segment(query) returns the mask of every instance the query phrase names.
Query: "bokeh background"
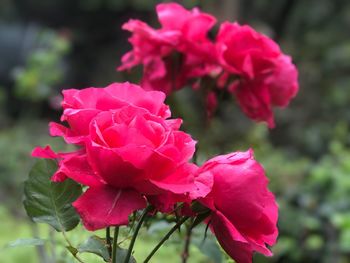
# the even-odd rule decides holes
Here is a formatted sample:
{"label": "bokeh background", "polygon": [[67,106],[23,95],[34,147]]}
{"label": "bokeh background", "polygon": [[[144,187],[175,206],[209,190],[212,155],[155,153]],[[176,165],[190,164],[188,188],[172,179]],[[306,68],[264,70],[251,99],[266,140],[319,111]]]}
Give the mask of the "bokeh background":
{"label": "bokeh background", "polygon": [[[247,23],[276,40],[281,46],[284,52],[291,55],[300,71],[300,92],[287,109],[275,111],[277,128],[270,130],[263,124],[255,124],[243,115],[232,98],[223,98],[216,115],[210,122],[206,122],[202,98],[188,87],[168,98],[175,116],[184,117],[184,126],[199,142],[199,162],[213,155],[254,147],[257,159],[265,166],[270,182],[270,188],[276,195],[280,206],[279,239],[272,258],[254,256],[254,262],[323,262],[342,263],[350,262],[350,147],[349,143],[350,95],[350,2],[346,0],[185,0],[179,2],[188,7],[199,6],[206,12],[214,14],[220,21],[229,20]],[[158,27],[154,7],[160,0],[0,0],[0,262],[73,262],[72,258],[63,251],[45,246],[11,248],[11,240],[41,236],[54,239],[56,234],[43,226],[32,224],[26,217],[22,205],[22,187],[33,161],[29,156],[33,146],[51,144],[55,150],[64,147],[60,140],[49,138],[47,128],[48,122],[59,118],[60,91],[64,88],[82,88],[92,86],[105,86],[114,81],[139,81],[140,69],[131,74],[115,72],[121,57],[130,47],[127,41],[129,34],[121,30],[121,25],[130,18],[138,18]],[[143,241],[138,243],[136,256],[147,254],[165,225],[160,225],[143,233]],[[153,262],[179,262],[179,240],[173,239]],[[220,257],[202,255],[194,246],[190,262],[220,262]],[[81,230],[81,234],[70,234],[77,243],[83,234]]]}

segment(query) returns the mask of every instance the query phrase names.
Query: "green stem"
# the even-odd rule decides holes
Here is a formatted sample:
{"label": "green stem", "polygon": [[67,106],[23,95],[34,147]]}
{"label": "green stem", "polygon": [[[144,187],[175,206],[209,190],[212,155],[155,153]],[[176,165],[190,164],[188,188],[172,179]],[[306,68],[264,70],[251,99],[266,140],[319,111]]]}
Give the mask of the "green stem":
{"label": "green stem", "polygon": [[[63,236],[69,247],[74,248],[74,247],[68,238],[65,232],[66,231],[62,231]],[[75,259],[81,263],[85,263],[84,262],[77,254],[72,252],[72,251],[68,249]]]}
{"label": "green stem", "polygon": [[110,257],[111,257],[112,253],[111,237],[110,234],[110,227],[107,227],[106,230],[106,240],[108,252]]}
{"label": "green stem", "polygon": [[187,229],[185,238],[185,242],[184,249],[182,255],[182,263],[187,263],[187,261],[189,257],[189,250],[191,239],[192,232],[193,226],[193,220],[192,223],[189,225],[187,225]]}
{"label": "green stem", "polygon": [[118,240],[119,231],[119,227],[117,226],[116,225],[114,232],[113,242],[112,251],[112,263],[116,263],[116,258],[118,246],[117,240]]}
{"label": "green stem", "polygon": [[124,263],[129,263],[129,262],[132,252],[137,236],[140,229],[142,225],[142,224],[147,216],[148,212],[152,209],[152,206],[149,205],[143,212],[139,221],[136,226],[135,231],[130,242],[129,248],[128,249],[127,254],[125,258]]}
{"label": "green stem", "polygon": [[163,244],[183,223],[187,221],[190,217],[186,216],[187,217],[183,217],[180,221],[177,222],[175,226],[171,228],[171,229],[161,240],[151,252],[144,261],[144,263],[150,262],[149,261],[152,257]]}

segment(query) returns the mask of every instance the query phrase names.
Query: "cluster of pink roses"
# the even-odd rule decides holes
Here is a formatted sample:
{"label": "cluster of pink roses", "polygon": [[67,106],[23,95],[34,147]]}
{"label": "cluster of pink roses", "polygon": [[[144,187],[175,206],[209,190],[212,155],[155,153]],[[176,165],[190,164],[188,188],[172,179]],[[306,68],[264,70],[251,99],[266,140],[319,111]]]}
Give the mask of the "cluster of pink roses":
{"label": "cluster of pink roses", "polygon": [[139,64],[143,65],[142,87],[149,90],[159,90],[168,94],[187,85],[198,87],[205,78],[211,78],[217,84],[207,92],[208,96],[207,100],[209,113],[213,111],[217,104],[215,93],[225,88],[234,95],[245,114],[253,120],[267,122],[270,127],[274,127],[272,106],[285,107],[298,91],[298,73],[289,56],[283,54],[277,44],[267,37],[255,31],[249,26],[242,26],[237,23],[225,22],[221,25],[214,41],[208,38],[208,33],[216,23],[216,19],[209,14],[203,13],[196,8],[190,11],[175,3],[167,3],[157,5],[157,14],[161,25],[161,29],[155,29],[138,20],[131,20],[122,26],[133,34],[129,40],[133,47],[132,51],[128,52],[122,59],[122,65],[117,70],[127,70]]}
{"label": "cluster of pink roses", "polygon": [[216,107],[215,89],[226,88],[235,95],[244,112],[253,119],[266,121],[270,127],[274,126],[272,106],[286,106],[298,90],[297,71],[290,58],[282,53],[276,43],[246,26],[224,22],[221,27],[214,43],[206,36],[215,23],[215,18],[196,9],[188,11],[176,3],[157,5],[157,11],[162,27],[155,30],[139,20],[131,20],[122,27],[134,33],[130,40],[134,49],[124,56],[121,70],[129,69],[139,64],[145,65],[141,87],[130,83],[115,83],[103,88],[72,89],[63,91],[64,98],[62,103],[63,111],[61,121],[69,124],[50,123],[50,135],[63,137],[67,144],[75,145],[77,150],[66,153],[56,153],[49,147],[34,149],[33,156],[58,160],[58,169],[51,179],[57,183],[69,178],[85,186],[86,190],[73,204],[87,229],[93,231],[111,226],[128,225],[130,214],[151,204],[155,212],[172,214],[182,204],[179,214],[197,216],[199,212],[192,205],[199,204],[205,208],[206,222],[225,251],[239,263],[250,263],[254,250],[267,256],[272,255],[267,246],[275,244],[278,233],[277,227],[278,209],[274,196],[267,188],[268,181],[261,165],[254,159],[252,150],[213,157],[200,166],[191,162],[195,149],[195,142],[190,135],[180,130],[182,119],[171,119],[170,109],[164,102],[166,94],[187,84],[200,85],[199,81],[209,77],[215,80],[215,86],[207,95],[209,111]]}
{"label": "cluster of pink roses", "polygon": [[165,94],[157,91],[146,91],[139,86],[127,83],[119,84],[115,83],[105,88],[89,88],[81,90],[65,90],[62,105],[64,110],[61,120],[68,122],[68,127],[55,123],[50,123],[50,135],[55,136],[62,136],[67,143],[79,146],[76,151],[68,153],[55,153],[49,147],[33,149],[33,157],[57,159],[60,166],[51,180],[59,182],[69,178],[89,188],[73,204],[87,229],[94,230],[116,225],[126,225],[130,214],[137,210],[145,208],[148,203],[152,204],[155,210],[171,214],[179,201],[189,207],[194,200],[211,210],[208,221],[212,230],[227,253],[239,262],[251,262],[252,251],[258,251],[266,255],[271,255],[265,244],[273,245],[277,236],[277,207],[273,194],[268,191],[266,178],[262,167],[254,160],[252,151],[234,153],[216,157],[204,163],[201,167],[189,162],[195,151],[195,141],[185,132],[179,130],[181,123],[181,119],[170,119],[170,109],[164,104]]}

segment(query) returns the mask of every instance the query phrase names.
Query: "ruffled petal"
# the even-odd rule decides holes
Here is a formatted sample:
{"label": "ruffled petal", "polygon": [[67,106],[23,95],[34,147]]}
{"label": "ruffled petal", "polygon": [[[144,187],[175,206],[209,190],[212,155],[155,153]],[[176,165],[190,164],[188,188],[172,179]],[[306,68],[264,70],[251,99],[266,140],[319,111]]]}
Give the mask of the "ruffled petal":
{"label": "ruffled petal", "polygon": [[[102,181],[91,168],[87,160],[87,155],[75,155],[71,157],[63,159],[60,163],[58,171],[56,172],[57,176],[61,173],[67,177],[81,184],[88,186],[95,187],[100,185],[103,183]],[[52,179],[55,181],[57,180]],[[58,179],[59,182],[59,178]]]}
{"label": "ruffled petal", "polygon": [[52,136],[56,136],[63,137],[65,141],[69,144],[82,144],[86,136],[77,135],[70,129],[60,124],[54,122],[50,122],[49,127],[50,135]]}
{"label": "ruffled petal", "polygon": [[114,187],[119,188],[125,188],[134,186],[135,180],[142,178],[143,171],[138,169],[129,162],[125,161],[115,150],[101,146],[93,142],[87,142],[87,153],[89,162],[94,171],[108,184]]}

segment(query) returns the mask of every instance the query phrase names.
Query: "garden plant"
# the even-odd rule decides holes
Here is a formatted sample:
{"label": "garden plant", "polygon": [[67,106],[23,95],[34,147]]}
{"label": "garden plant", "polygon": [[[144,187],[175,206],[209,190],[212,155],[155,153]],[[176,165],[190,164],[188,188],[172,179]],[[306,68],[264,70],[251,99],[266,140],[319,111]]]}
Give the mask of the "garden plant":
{"label": "garden plant", "polygon": [[[133,256],[134,246],[142,227],[149,227],[164,219],[174,223],[142,262],[152,262],[152,258],[172,235],[181,235],[183,239],[183,251],[178,257],[185,263],[191,256],[189,249],[194,231],[199,230],[203,243],[212,232],[226,254],[238,263],[250,263],[255,252],[272,257],[270,249],[276,242],[278,234],[278,205],[273,194],[268,190],[268,181],[263,167],[254,157],[253,148],[214,156],[203,162],[197,158],[200,147],[196,147],[196,140],[185,129],[181,130],[182,118],[172,118],[171,109],[167,104],[168,96],[181,89],[191,89],[203,102],[202,109],[209,125],[219,106],[224,95],[232,97],[247,117],[254,121],[263,122],[271,129],[275,128],[274,108],[285,108],[298,92],[298,72],[290,57],[282,52],[277,43],[249,26],[227,21],[219,24],[215,17],[196,8],[188,10],[176,3],[166,3],[155,6],[160,28],[156,29],[139,20],[131,19],[122,26],[131,33],[129,41],[133,49],[124,55],[117,71],[129,71],[138,66],[142,66],[142,79],[139,84],[123,83],[113,83],[105,87],[91,87],[83,89],[67,89],[63,91],[61,123],[51,122],[49,126],[50,135],[61,137],[70,149],[64,152],[54,151],[50,146],[36,147],[31,154],[38,159],[24,185],[24,206],[29,217],[35,222],[46,223],[63,234],[68,250],[78,262],[85,262],[81,257],[81,253],[93,253],[99,255],[102,261],[117,263],[137,262]],[[86,241],[76,246],[65,233],[73,230],[81,222],[87,231],[104,230],[104,235],[93,235]]]}

